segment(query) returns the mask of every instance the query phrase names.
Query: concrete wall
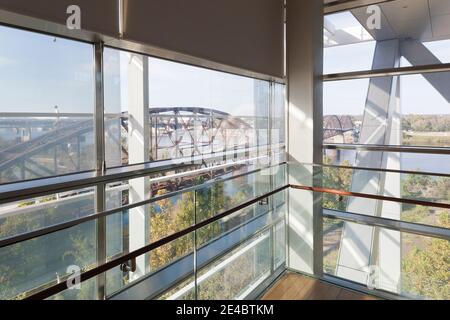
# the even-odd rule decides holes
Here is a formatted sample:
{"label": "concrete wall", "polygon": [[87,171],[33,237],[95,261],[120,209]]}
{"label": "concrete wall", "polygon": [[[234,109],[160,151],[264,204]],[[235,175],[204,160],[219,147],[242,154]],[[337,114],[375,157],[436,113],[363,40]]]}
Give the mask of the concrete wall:
{"label": "concrete wall", "polygon": [[[319,1],[305,1],[287,0],[287,60],[289,124],[288,167],[290,184],[311,185],[313,182],[314,169],[302,166],[301,163],[322,163],[322,101],[323,43],[323,4]],[[321,221],[321,202],[319,196],[305,191],[290,189],[289,194],[289,235],[288,266],[296,270],[309,273],[322,273],[322,236],[320,231]],[[314,260],[314,255],[320,258]]]}

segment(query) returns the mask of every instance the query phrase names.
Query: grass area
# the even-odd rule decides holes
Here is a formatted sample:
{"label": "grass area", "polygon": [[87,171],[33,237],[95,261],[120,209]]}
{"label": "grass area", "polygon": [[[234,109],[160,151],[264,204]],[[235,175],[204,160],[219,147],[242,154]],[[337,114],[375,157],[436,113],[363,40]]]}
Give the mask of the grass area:
{"label": "grass area", "polygon": [[423,135],[423,136],[416,133],[414,136],[403,133],[403,145],[416,146],[430,146],[441,147],[450,146],[450,136],[431,135],[430,136],[428,132],[427,135]]}

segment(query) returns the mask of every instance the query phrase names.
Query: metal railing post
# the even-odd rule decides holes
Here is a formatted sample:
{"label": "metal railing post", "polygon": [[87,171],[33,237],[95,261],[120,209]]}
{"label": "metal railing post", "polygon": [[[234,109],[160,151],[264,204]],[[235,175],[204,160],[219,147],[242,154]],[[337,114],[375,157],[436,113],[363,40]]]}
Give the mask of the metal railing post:
{"label": "metal railing post", "polygon": [[[194,239],[193,258],[194,278],[194,300],[198,300],[198,285],[197,280],[198,280],[197,259],[197,230],[198,229],[194,229]],[[194,190],[194,226],[197,225],[197,190]]]}

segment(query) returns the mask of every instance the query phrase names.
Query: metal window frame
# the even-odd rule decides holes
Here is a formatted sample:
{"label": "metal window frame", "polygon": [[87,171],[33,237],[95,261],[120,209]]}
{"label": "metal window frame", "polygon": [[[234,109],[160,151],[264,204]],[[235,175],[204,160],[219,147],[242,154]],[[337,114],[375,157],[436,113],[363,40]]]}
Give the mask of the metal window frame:
{"label": "metal window frame", "polygon": [[[95,101],[94,122],[95,156],[96,172],[103,173],[106,167],[105,156],[105,148],[104,99],[104,69],[103,52],[104,47],[102,42],[98,42],[94,44],[95,83]],[[106,216],[101,216],[96,221],[96,258],[98,263],[102,264],[106,262],[107,258],[106,221]],[[105,211],[106,205],[106,183],[98,183],[95,188],[95,199],[94,204],[96,213]],[[96,281],[97,300],[104,300],[106,296],[106,272],[97,276]]]}
{"label": "metal window frame", "polygon": [[[0,204],[55,193],[94,186],[100,183],[108,183],[131,179],[163,172],[179,170],[187,170],[193,167],[201,166],[218,161],[223,162],[224,157],[231,155],[235,156],[243,161],[251,162],[258,159],[256,158],[244,159],[239,157],[248,153],[251,153],[266,146],[257,146],[259,147],[245,148],[195,156],[191,157],[179,158],[149,162],[124,166],[109,168],[103,172],[94,170],[62,175],[22,181],[5,184],[0,184]],[[229,165],[237,164],[236,160],[230,158]]]}
{"label": "metal window frame", "polygon": [[361,193],[348,191],[326,188],[312,186],[294,185],[291,184],[290,187],[296,189],[321,193],[325,193],[330,194],[351,197],[355,197],[364,198],[383,201],[388,201],[402,203],[440,208],[445,209],[450,209],[450,203],[443,203],[417,200],[387,196],[380,195],[374,194]]}
{"label": "metal window frame", "polygon": [[[222,258],[234,250],[240,247],[243,243],[248,242],[262,233],[266,232],[284,220],[284,217],[280,217],[272,221],[272,218],[268,218],[268,223],[262,228],[245,236],[237,242],[218,254],[208,260],[204,261],[201,265],[197,265],[197,269],[201,270],[208,267],[209,265]],[[179,258],[157,270],[152,273],[148,274],[137,280],[128,284],[117,291],[108,296],[108,299],[120,299],[122,294],[128,290],[141,283],[146,281],[150,278],[165,270],[190,255],[195,255],[191,252]],[[252,218],[246,221],[232,229],[228,230],[223,234],[221,236],[203,244],[197,248],[197,251],[224,237],[245,227],[266,215],[270,214],[270,209],[269,211]],[[156,299],[166,292],[175,288],[193,276],[196,270],[180,278],[165,288],[158,290],[145,298],[147,300]],[[272,271],[276,273],[276,270]]]}
{"label": "metal window frame", "polygon": [[[134,178],[165,171],[188,169],[193,166],[198,165],[200,160],[205,163],[204,155],[187,159],[173,159],[169,161],[151,162],[140,164],[106,169],[105,156],[104,119],[105,114],[104,101],[104,89],[103,50],[106,45],[113,48],[144,54],[148,57],[155,57],[228,73],[266,81],[270,82],[269,100],[272,104],[273,96],[272,86],[276,83],[284,84],[284,79],[264,75],[242,69],[219,64],[205,60],[147,46],[141,46],[130,42],[109,38],[96,34],[82,32],[73,38],[73,33],[57,28],[56,24],[43,22],[43,21],[14,14],[9,14],[0,9],[0,23],[11,27],[54,36],[59,36],[75,41],[82,41],[93,45],[95,85],[94,133],[95,141],[95,170],[31,180],[16,182],[0,185],[0,204],[59,192],[94,186],[95,214],[86,217],[6,239],[0,241],[2,247],[24,241],[71,227],[92,220],[96,219],[96,236],[97,262],[101,265],[106,263],[106,217],[116,212],[121,212],[124,208],[106,211],[105,196],[107,183]],[[101,273],[96,276],[97,299],[106,299],[106,273]],[[218,156],[212,153],[206,161],[223,159],[223,155]],[[133,207],[146,204],[150,201],[144,201],[128,206]],[[234,150],[223,154],[232,152],[235,156],[238,151]],[[249,153],[251,150],[246,149],[241,152]],[[269,104],[269,126],[271,117]],[[269,145],[269,152],[272,153],[272,149]],[[157,197],[152,201],[157,201]]]}
{"label": "metal window frame", "polygon": [[443,173],[431,172],[416,170],[415,171],[411,170],[386,169],[381,169],[370,167],[364,167],[354,166],[342,165],[326,164],[322,164],[302,163],[302,165],[306,166],[317,167],[317,166],[321,167],[338,169],[355,170],[368,171],[372,171],[403,174],[418,175],[427,175],[437,177],[441,177],[450,178],[450,173]]}
{"label": "metal window frame", "polygon": [[425,65],[421,65],[409,67],[388,68],[382,69],[377,69],[357,71],[337,73],[326,74],[322,77],[324,82],[338,81],[349,80],[362,79],[383,77],[396,76],[402,76],[431,73],[450,72],[450,63],[440,63],[442,64]]}
{"label": "metal window frame", "polygon": [[333,143],[323,143],[323,149],[336,150],[349,150],[364,151],[387,152],[415,153],[425,154],[450,155],[450,148],[446,147],[422,147],[398,145],[387,145],[365,144],[355,144]]}
{"label": "metal window frame", "polygon": [[374,216],[353,213],[323,208],[323,216],[326,218],[336,219],[374,227],[380,227],[386,229],[418,235],[428,237],[437,238],[450,241],[450,229],[435,226],[409,222]]}
{"label": "metal window frame", "polygon": [[[450,242],[450,229],[446,228],[407,222],[385,218],[352,213],[328,209],[324,209],[324,217],[349,222],[375,227],[427,237],[435,239],[440,239]],[[380,289],[369,289],[368,287],[356,282],[350,280],[326,273],[324,273],[322,279],[331,283],[376,296],[384,299],[399,300],[406,300],[412,298],[407,294],[397,294]],[[422,297],[414,296],[413,299],[425,299]]]}

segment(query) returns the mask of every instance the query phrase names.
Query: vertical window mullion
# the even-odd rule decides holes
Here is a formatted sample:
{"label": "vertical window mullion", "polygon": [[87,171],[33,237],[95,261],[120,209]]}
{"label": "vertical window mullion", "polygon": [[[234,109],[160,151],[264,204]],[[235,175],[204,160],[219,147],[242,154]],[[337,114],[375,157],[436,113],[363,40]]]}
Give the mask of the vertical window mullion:
{"label": "vertical window mullion", "polygon": [[[96,169],[98,174],[103,174],[106,168],[105,157],[104,116],[104,88],[103,51],[104,47],[102,42],[95,43],[94,51],[95,73],[95,110],[94,129],[96,164]],[[106,217],[97,218],[96,229],[96,238],[97,260],[98,265],[104,264],[106,261]],[[105,184],[101,183],[96,186],[95,199],[95,209],[97,213],[105,210]],[[106,298],[106,273],[102,273],[97,278],[96,284],[97,294],[97,299],[102,300]]]}

